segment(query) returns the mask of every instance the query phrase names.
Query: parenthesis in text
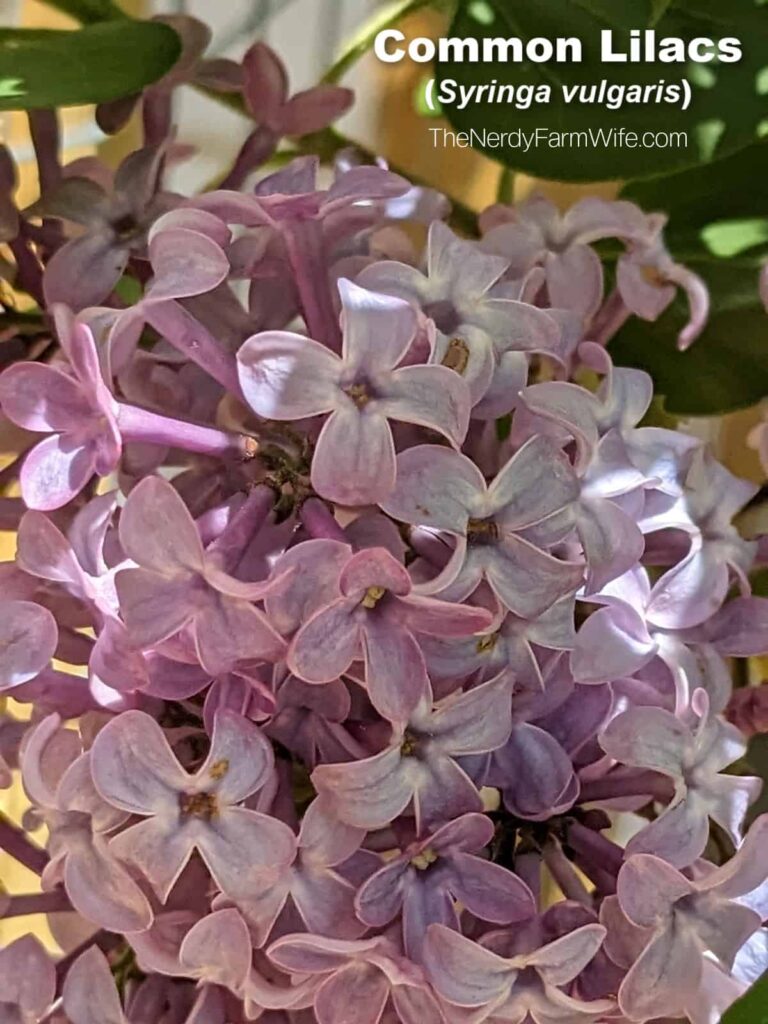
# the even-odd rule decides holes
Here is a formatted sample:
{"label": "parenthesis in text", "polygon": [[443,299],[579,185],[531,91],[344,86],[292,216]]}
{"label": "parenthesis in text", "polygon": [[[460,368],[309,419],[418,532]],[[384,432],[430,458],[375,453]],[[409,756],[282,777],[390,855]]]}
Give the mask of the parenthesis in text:
{"label": "parenthesis in text", "polygon": [[435,79],[431,78],[426,82],[425,97],[427,106],[430,111],[435,112],[436,108],[434,102],[434,95]]}
{"label": "parenthesis in text", "polygon": [[692,97],[692,89],[690,83],[687,78],[682,78],[682,85],[684,98],[682,108],[684,111],[688,109],[690,105]]}

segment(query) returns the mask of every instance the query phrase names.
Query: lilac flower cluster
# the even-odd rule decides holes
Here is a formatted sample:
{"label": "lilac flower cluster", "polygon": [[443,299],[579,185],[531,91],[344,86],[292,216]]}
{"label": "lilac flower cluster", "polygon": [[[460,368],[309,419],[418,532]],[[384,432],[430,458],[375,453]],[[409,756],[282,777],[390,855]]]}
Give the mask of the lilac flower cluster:
{"label": "lilac flower cluster", "polygon": [[[0,950],[0,1019],[18,1024],[524,1024],[583,1024],[680,1018],[712,1024],[768,965],[768,814],[747,822],[761,782],[742,772],[746,738],[723,714],[732,692],[730,660],[768,652],[768,600],[750,596],[749,574],[759,554],[733,523],[757,489],[734,477],[692,436],[653,424],[651,378],[613,364],[606,346],[630,315],[653,321],[683,288],[691,308],[680,346],[693,342],[708,316],[706,288],[664,249],[663,218],[626,202],[583,199],[562,215],[543,197],[482,213],[478,240],[454,234],[443,198],[343,152],[328,175],[307,155],[252,180],[283,138],[317,131],[349,105],[346,90],[324,88],[290,98],[281,63],[260,43],[236,66],[215,69],[220,86],[243,90],[255,124],[224,187],[189,199],[163,190],[163,171],[171,155],[165,115],[172,86],[214,72],[199,60],[206,39],[184,22],[190,44],[178,73],[143,96],[148,146],[126,158],[109,187],[93,163],[61,168],[49,149],[54,182],[31,211],[14,208],[10,160],[1,223],[16,260],[16,283],[45,304],[60,348],[48,362],[17,361],[0,375],[2,414],[30,434],[30,448],[16,466],[22,499],[5,498],[2,523],[19,534],[16,561],[0,565],[0,691],[32,709],[30,720],[0,719],[0,785],[19,771],[28,798],[27,831],[46,826],[46,845],[0,818],[0,846],[40,876],[42,892],[1,897],[5,918],[45,912],[64,954],[52,959],[30,934]],[[608,285],[594,243],[605,238],[621,248]]]}

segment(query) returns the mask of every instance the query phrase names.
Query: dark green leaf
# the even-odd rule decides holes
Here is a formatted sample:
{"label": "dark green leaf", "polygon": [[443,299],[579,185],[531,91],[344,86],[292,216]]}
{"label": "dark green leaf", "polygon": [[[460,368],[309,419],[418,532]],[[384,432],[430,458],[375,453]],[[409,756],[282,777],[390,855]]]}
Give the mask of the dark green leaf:
{"label": "dark green leaf", "polygon": [[127,20],[100,22],[72,32],[50,30],[0,29],[0,110],[47,108],[108,101],[135,93],[161,77],[172,67],[180,53],[180,38],[169,26],[156,22]]}
{"label": "dark green leaf", "polygon": [[672,216],[674,228],[676,221],[690,227],[702,227],[716,220],[768,216],[768,189],[764,186],[768,176],[768,138],[719,160],[714,161],[704,166],[642,181],[632,181],[622,190],[622,197],[631,199],[647,210],[662,210]]}
{"label": "dark green leaf", "polygon": [[768,319],[757,291],[759,260],[738,258],[723,260],[703,254],[686,258],[686,264],[706,280],[711,292],[712,312],[706,330],[687,352],[678,352],[675,340],[688,315],[685,299],[681,294],[655,324],[632,318],[609,347],[617,364],[641,367],[653,376],[657,392],[665,396],[665,408],[675,415],[710,415],[754,404],[768,394]]}
{"label": "dark green leaf", "polygon": [[112,0],[45,0],[46,4],[70,16],[83,24],[89,24],[97,22],[118,19],[124,19],[128,17],[122,9]]}
{"label": "dark green leaf", "polygon": [[725,1013],[721,1019],[721,1024],[768,1024],[768,973],[765,973],[752,988]]}
{"label": "dark green leaf", "polygon": [[[535,64],[449,62],[437,66],[440,80],[453,79],[460,85],[550,86],[551,101],[521,109],[507,102],[474,101],[460,111],[456,103],[443,101],[444,112],[455,129],[467,132],[508,132],[518,129],[530,133],[540,128],[552,133],[584,133],[558,145],[541,141],[527,149],[511,140],[505,146],[487,146],[488,154],[509,166],[551,179],[588,181],[612,178],[644,178],[691,166],[724,156],[754,142],[768,113],[768,97],[760,93],[758,78],[768,51],[768,9],[756,7],[754,0],[733,0],[727,11],[728,33],[724,31],[722,3],[719,12],[714,0],[683,0],[667,6],[656,31],[659,38],[669,35],[684,38],[705,35],[717,40],[724,34],[741,36],[745,52],[738,63],[697,65],[688,72],[693,97],[688,111],[673,103],[633,103],[611,110],[602,103],[564,102],[562,86],[635,86],[680,83],[687,65],[663,63],[601,63],[600,30],[612,28],[617,47],[626,48],[626,28],[647,26],[653,14],[648,0],[622,0],[618,4],[594,0],[484,0],[480,18],[475,2],[461,0],[448,35],[481,39],[498,37],[543,38],[576,37],[583,42],[583,62]],[[636,133],[641,140],[644,132],[687,132],[687,143],[652,148],[628,147],[598,134],[621,128]]]}

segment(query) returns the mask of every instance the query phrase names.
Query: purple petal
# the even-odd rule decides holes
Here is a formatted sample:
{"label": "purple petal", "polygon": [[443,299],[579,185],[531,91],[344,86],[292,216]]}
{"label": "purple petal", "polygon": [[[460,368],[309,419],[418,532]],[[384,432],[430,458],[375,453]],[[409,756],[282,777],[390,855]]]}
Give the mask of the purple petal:
{"label": "purple petal", "polygon": [[331,411],[338,401],[340,392],[338,384],[341,368],[340,359],[322,345],[302,336],[279,331],[256,334],[244,343],[237,355],[239,380],[246,400],[254,411],[265,418],[294,419],[312,416]]}
{"label": "purple petal", "polygon": [[536,910],[532,894],[524,882],[509,870],[499,865],[466,853],[455,853],[452,858],[452,890],[455,897],[473,914],[485,921],[504,924],[526,920],[534,916]]}
{"label": "purple petal", "polygon": [[378,405],[379,410],[388,418],[417,425],[436,431],[446,437],[455,447],[459,447],[466,435],[469,423],[470,409],[469,393],[466,384],[455,372],[443,366],[407,366],[394,372],[385,397]]}
{"label": "purple petal", "polygon": [[58,643],[58,629],[53,615],[46,609],[34,603],[23,601],[0,602],[0,691],[13,687],[32,679],[47,666],[54,654]]}
{"label": "purple petal", "polygon": [[396,519],[444,530],[460,535],[465,533],[467,522],[486,493],[485,479],[473,462],[464,456],[440,446],[424,445],[408,449],[397,457],[397,483],[394,491],[381,504],[383,510]]}
{"label": "purple petal", "polygon": [[70,437],[54,434],[38,444],[28,452],[21,470],[20,479],[23,498],[28,508],[43,511],[55,510],[62,507],[78,495],[95,473],[95,452],[89,444]]}
{"label": "purple petal", "polygon": [[313,486],[320,495],[332,501],[347,505],[365,505],[383,502],[392,491],[396,476],[395,449],[391,430],[385,417],[375,410],[369,412],[357,409],[351,402],[348,407],[338,408],[326,421],[318,439],[312,464],[311,477]]}
{"label": "purple petal", "polygon": [[701,957],[692,934],[686,931],[667,928],[651,941],[628,972],[619,990],[619,1005],[623,1013],[633,1020],[648,1020],[659,1017],[678,1016],[684,1007],[687,994],[696,992],[701,974]]}
{"label": "purple petal", "polygon": [[417,642],[410,632],[374,614],[368,616],[362,630],[363,648],[366,670],[367,689],[372,703],[382,716],[393,722],[406,722],[419,703],[429,692],[429,683],[424,658]]}
{"label": "purple petal", "polygon": [[29,430],[39,432],[79,430],[93,414],[91,405],[79,384],[60,369],[39,363],[18,363],[5,370],[0,377],[0,401],[4,414],[15,424]]}
{"label": "purple petal", "polygon": [[414,788],[413,782],[408,776],[398,745],[386,749],[370,758],[347,764],[322,765],[316,768],[311,777],[317,791],[327,797],[335,812],[342,821],[359,828],[373,829],[387,825],[405,809],[412,797]]}
{"label": "purple petal", "polygon": [[63,245],[54,255],[46,266],[43,286],[47,306],[61,302],[76,311],[101,304],[109,295],[121,277],[129,259],[129,248],[114,241],[110,230],[103,229],[89,232]]}
{"label": "purple petal", "polygon": [[385,976],[378,968],[364,962],[355,962],[329,977],[320,988],[315,998],[315,1008],[318,1024],[338,1024],[342,1020],[349,1024],[379,1024],[389,993],[389,984]]}
{"label": "purple petal", "polygon": [[94,944],[76,959],[67,972],[62,992],[64,1009],[72,1024],[125,1024],[126,1019],[123,1014],[120,1000],[108,962],[102,952]]}
{"label": "purple petal", "polygon": [[120,518],[120,540],[126,555],[145,569],[170,576],[201,569],[203,560],[202,544],[193,519],[178,492],[165,480],[159,477],[146,477],[131,493]]}
{"label": "purple petal", "polygon": [[314,615],[296,634],[288,653],[288,666],[299,678],[311,683],[330,682],[344,673],[360,652],[360,628],[347,599],[340,599]]}
{"label": "purple petal", "polygon": [[393,369],[404,356],[416,333],[417,327],[417,313],[410,304],[401,299],[368,290],[342,278],[338,283],[342,304],[343,356],[345,365],[351,369],[372,372]]}
{"label": "purple petal", "polygon": [[423,963],[429,978],[440,995],[452,1004],[465,1007],[484,1006],[501,998],[514,982],[515,972],[507,961],[469,939],[442,925],[435,924],[428,929],[423,952]]}
{"label": "purple petal", "polygon": [[92,770],[94,782],[101,795],[115,806],[133,813],[152,814],[161,811],[177,811],[179,794],[187,785],[190,779],[180,766],[169,745],[164,732],[154,719],[141,711],[127,711],[110,721],[97,736],[92,747]]}
{"label": "purple petal", "polygon": [[274,760],[272,748],[269,742],[252,722],[229,710],[221,710],[216,713],[210,750],[205,762],[194,776],[194,784],[208,791],[215,791],[219,799],[229,804],[241,802],[264,785],[273,766]]}

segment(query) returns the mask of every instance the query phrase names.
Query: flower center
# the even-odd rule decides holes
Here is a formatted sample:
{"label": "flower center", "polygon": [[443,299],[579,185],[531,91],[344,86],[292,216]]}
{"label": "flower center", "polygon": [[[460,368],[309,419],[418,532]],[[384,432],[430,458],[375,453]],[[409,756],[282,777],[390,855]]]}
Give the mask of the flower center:
{"label": "flower center", "polygon": [[465,373],[469,358],[469,348],[467,344],[463,339],[455,337],[451,339],[441,362],[441,364],[461,375]]}
{"label": "flower center", "polygon": [[452,334],[456,329],[460,322],[459,317],[453,303],[449,300],[439,300],[434,302],[426,304],[423,308],[425,315],[432,319],[439,331],[444,334]]}
{"label": "flower center", "polygon": [[427,869],[438,860],[438,854],[430,848],[427,848],[411,858],[410,863],[419,870],[423,871]]}
{"label": "flower center", "polygon": [[649,284],[655,287],[664,287],[668,282],[666,278],[657,267],[650,265],[643,265],[640,272],[643,279]]}
{"label": "flower center", "polygon": [[133,214],[128,213],[121,216],[112,221],[111,227],[119,241],[128,241],[139,234],[141,229]]}
{"label": "flower center", "polygon": [[360,409],[364,408],[369,402],[373,396],[369,393],[368,386],[364,383],[355,383],[344,389],[345,394],[351,399],[356,406]]}
{"label": "flower center", "polygon": [[222,758],[215,762],[211,767],[209,774],[215,780],[221,780],[227,773],[229,769],[230,763],[227,758]]}
{"label": "flower center", "polygon": [[470,518],[467,525],[467,539],[469,544],[474,545],[489,545],[498,540],[499,534],[499,529],[497,523],[491,518],[479,519]]}
{"label": "flower center", "polygon": [[215,794],[208,792],[200,792],[198,793],[182,793],[179,797],[179,804],[181,812],[184,817],[192,817],[207,821],[211,821],[218,813],[218,807]]}
{"label": "flower center", "polygon": [[368,587],[360,604],[367,609],[374,609],[378,603],[385,594],[386,592],[386,588],[376,585]]}
{"label": "flower center", "polygon": [[499,632],[483,635],[479,637],[476,643],[476,652],[479,654],[488,653],[494,649],[499,639]]}
{"label": "flower center", "polygon": [[406,730],[401,741],[400,752],[403,757],[413,757],[417,754],[419,743],[418,737],[410,731]]}

